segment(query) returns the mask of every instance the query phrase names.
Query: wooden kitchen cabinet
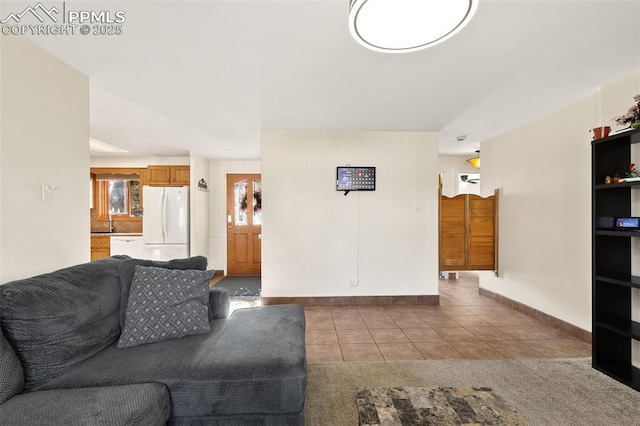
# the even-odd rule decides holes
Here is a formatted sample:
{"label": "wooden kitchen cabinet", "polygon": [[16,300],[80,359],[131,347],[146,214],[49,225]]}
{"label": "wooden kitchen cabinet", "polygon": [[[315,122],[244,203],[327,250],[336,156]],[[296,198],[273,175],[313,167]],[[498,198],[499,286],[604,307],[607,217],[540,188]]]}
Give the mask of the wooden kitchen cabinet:
{"label": "wooden kitchen cabinet", "polygon": [[147,167],[148,179],[148,184],[152,186],[169,186],[171,179],[170,170],[170,166],[151,166],[151,165]]}
{"label": "wooden kitchen cabinet", "polygon": [[110,256],[110,235],[91,235],[91,261],[95,260]]}
{"label": "wooden kitchen cabinet", "polygon": [[141,170],[140,175],[140,181],[141,185],[149,185],[149,173],[147,168],[142,168],[144,169],[139,169]]}
{"label": "wooden kitchen cabinet", "polygon": [[186,186],[190,185],[190,166],[170,166],[171,184],[173,186]]}
{"label": "wooden kitchen cabinet", "polygon": [[151,186],[188,186],[190,183],[190,166],[154,165],[149,165],[147,168],[147,184]]}

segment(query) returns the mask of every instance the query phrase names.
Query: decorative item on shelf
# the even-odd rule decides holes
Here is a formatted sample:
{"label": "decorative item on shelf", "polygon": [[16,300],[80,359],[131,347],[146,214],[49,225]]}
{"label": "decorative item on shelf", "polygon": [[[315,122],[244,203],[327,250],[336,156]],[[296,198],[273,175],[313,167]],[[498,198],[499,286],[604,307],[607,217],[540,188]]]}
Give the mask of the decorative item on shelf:
{"label": "decorative item on shelf", "polygon": [[640,178],[638,172],[635,167],[635,163],[630,163],[627,169],[623,174],[623,178],[619,179],[619,183],[628,182],[635,182],[640,181]]}
{"label": "decorative item on shelf", "polygon": [[604,138],[608,136],[611,130],[611,126],[600,126],[602,127],[597,127],[592,129],[593,135],[593,140]]}
{"label": "decorative item on shelf", "polygon": [[479,156],[480,150],[476,150],[476,157],[474,157],[467,159],[467,163],[468,162],[475,168],[479,169],[480,167],[480,158]]}
{"label": "decorative item on shelf", "polygon": [[203,178],[198,181],[198,189],[201,191],[205,192],[209,192],[207,183]]}
{"label": "decorative item on shelf", "polygon": [[635,166],[637,165],[634,163],[630,163],[626,168],[622,170],[617,173],[613,177],[607,176],[605,178],[604,183],[607,184],[613,183],[614,184],[627,182],[631,182],[640,181],[640,175]]}
{"label": "decorative item on shelf", "polygon": [[633,178],[638,177],[638,173],[635,167],[635,163],[630,163],[628,167],[624,177],[627,178]]}
{"label": "decorative item on shelf", "polygon": [[630,107],[626,113],[620,116],[614,118],[617,124],[622,125],[629,125],[633,128],[636,129],[640,128],[640,94],[636,94],[633,98],[636,103]]}

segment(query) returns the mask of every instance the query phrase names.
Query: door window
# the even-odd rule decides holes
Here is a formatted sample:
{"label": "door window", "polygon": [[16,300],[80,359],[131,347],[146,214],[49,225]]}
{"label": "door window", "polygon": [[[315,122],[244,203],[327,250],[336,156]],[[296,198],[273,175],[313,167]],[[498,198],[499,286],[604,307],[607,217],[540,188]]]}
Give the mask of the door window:
{"label": "door window", "polygon": [[261,180],[253,180],[253,225],[261,225],[262,223],[261,212],[262,214],[262,197]]}
{"label": "door window", "polygon": [[234,202],[235,224],[237,226],[246,226],[248,218],[247,212],[248,206],[247,191],[247,187],[248,183],[247,180],[242,180],[234,184]]}

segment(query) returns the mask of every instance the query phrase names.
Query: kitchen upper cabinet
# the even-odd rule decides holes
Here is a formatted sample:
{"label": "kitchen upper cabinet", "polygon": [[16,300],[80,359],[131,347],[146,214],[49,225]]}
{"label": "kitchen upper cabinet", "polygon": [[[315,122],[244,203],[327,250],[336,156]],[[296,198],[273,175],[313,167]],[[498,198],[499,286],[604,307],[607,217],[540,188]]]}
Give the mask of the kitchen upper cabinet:
{"label": "kitchen upper cabinet", "polygon": [[140,169],[140,181],[141,185],[149,185],[149,172],[147,168],[143,168],[145,169]]}
{"label": "kitchen upper cabinet", "polygon": [[151,186],[188,186],[190,183],[190,166],[156,165],[149,165],[147,168],[147,184]]}
{"label": "kitchen upper cabinet", "polygon": [[149,165],[147,168],[148,180],[148,184],[152,186],[169,186],[171,181],[170,166],[153,166]]}
{"label": "kitchen upper cabinet", "polygon": [[170,166],[171,180],[171,184],[174,186],[186,186],[190,185],[190,166]]}

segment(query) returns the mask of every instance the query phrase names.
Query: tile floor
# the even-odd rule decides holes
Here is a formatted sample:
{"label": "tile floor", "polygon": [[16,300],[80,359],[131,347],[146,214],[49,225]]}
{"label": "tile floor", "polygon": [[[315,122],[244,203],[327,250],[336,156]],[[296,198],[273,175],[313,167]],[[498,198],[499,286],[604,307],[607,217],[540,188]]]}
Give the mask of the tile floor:
{"label": "tile floor", "polygon": [[548,357],[591,356],[591,346],[559,330],[548,327],[525,315],[478,294],[478,280],[476,276],[469,274],[456,280],[440,280],[440,305],[337,306],[315,306],[305,307],[307,325],[306,336],[308,362],[388,361],[434,359]]}

